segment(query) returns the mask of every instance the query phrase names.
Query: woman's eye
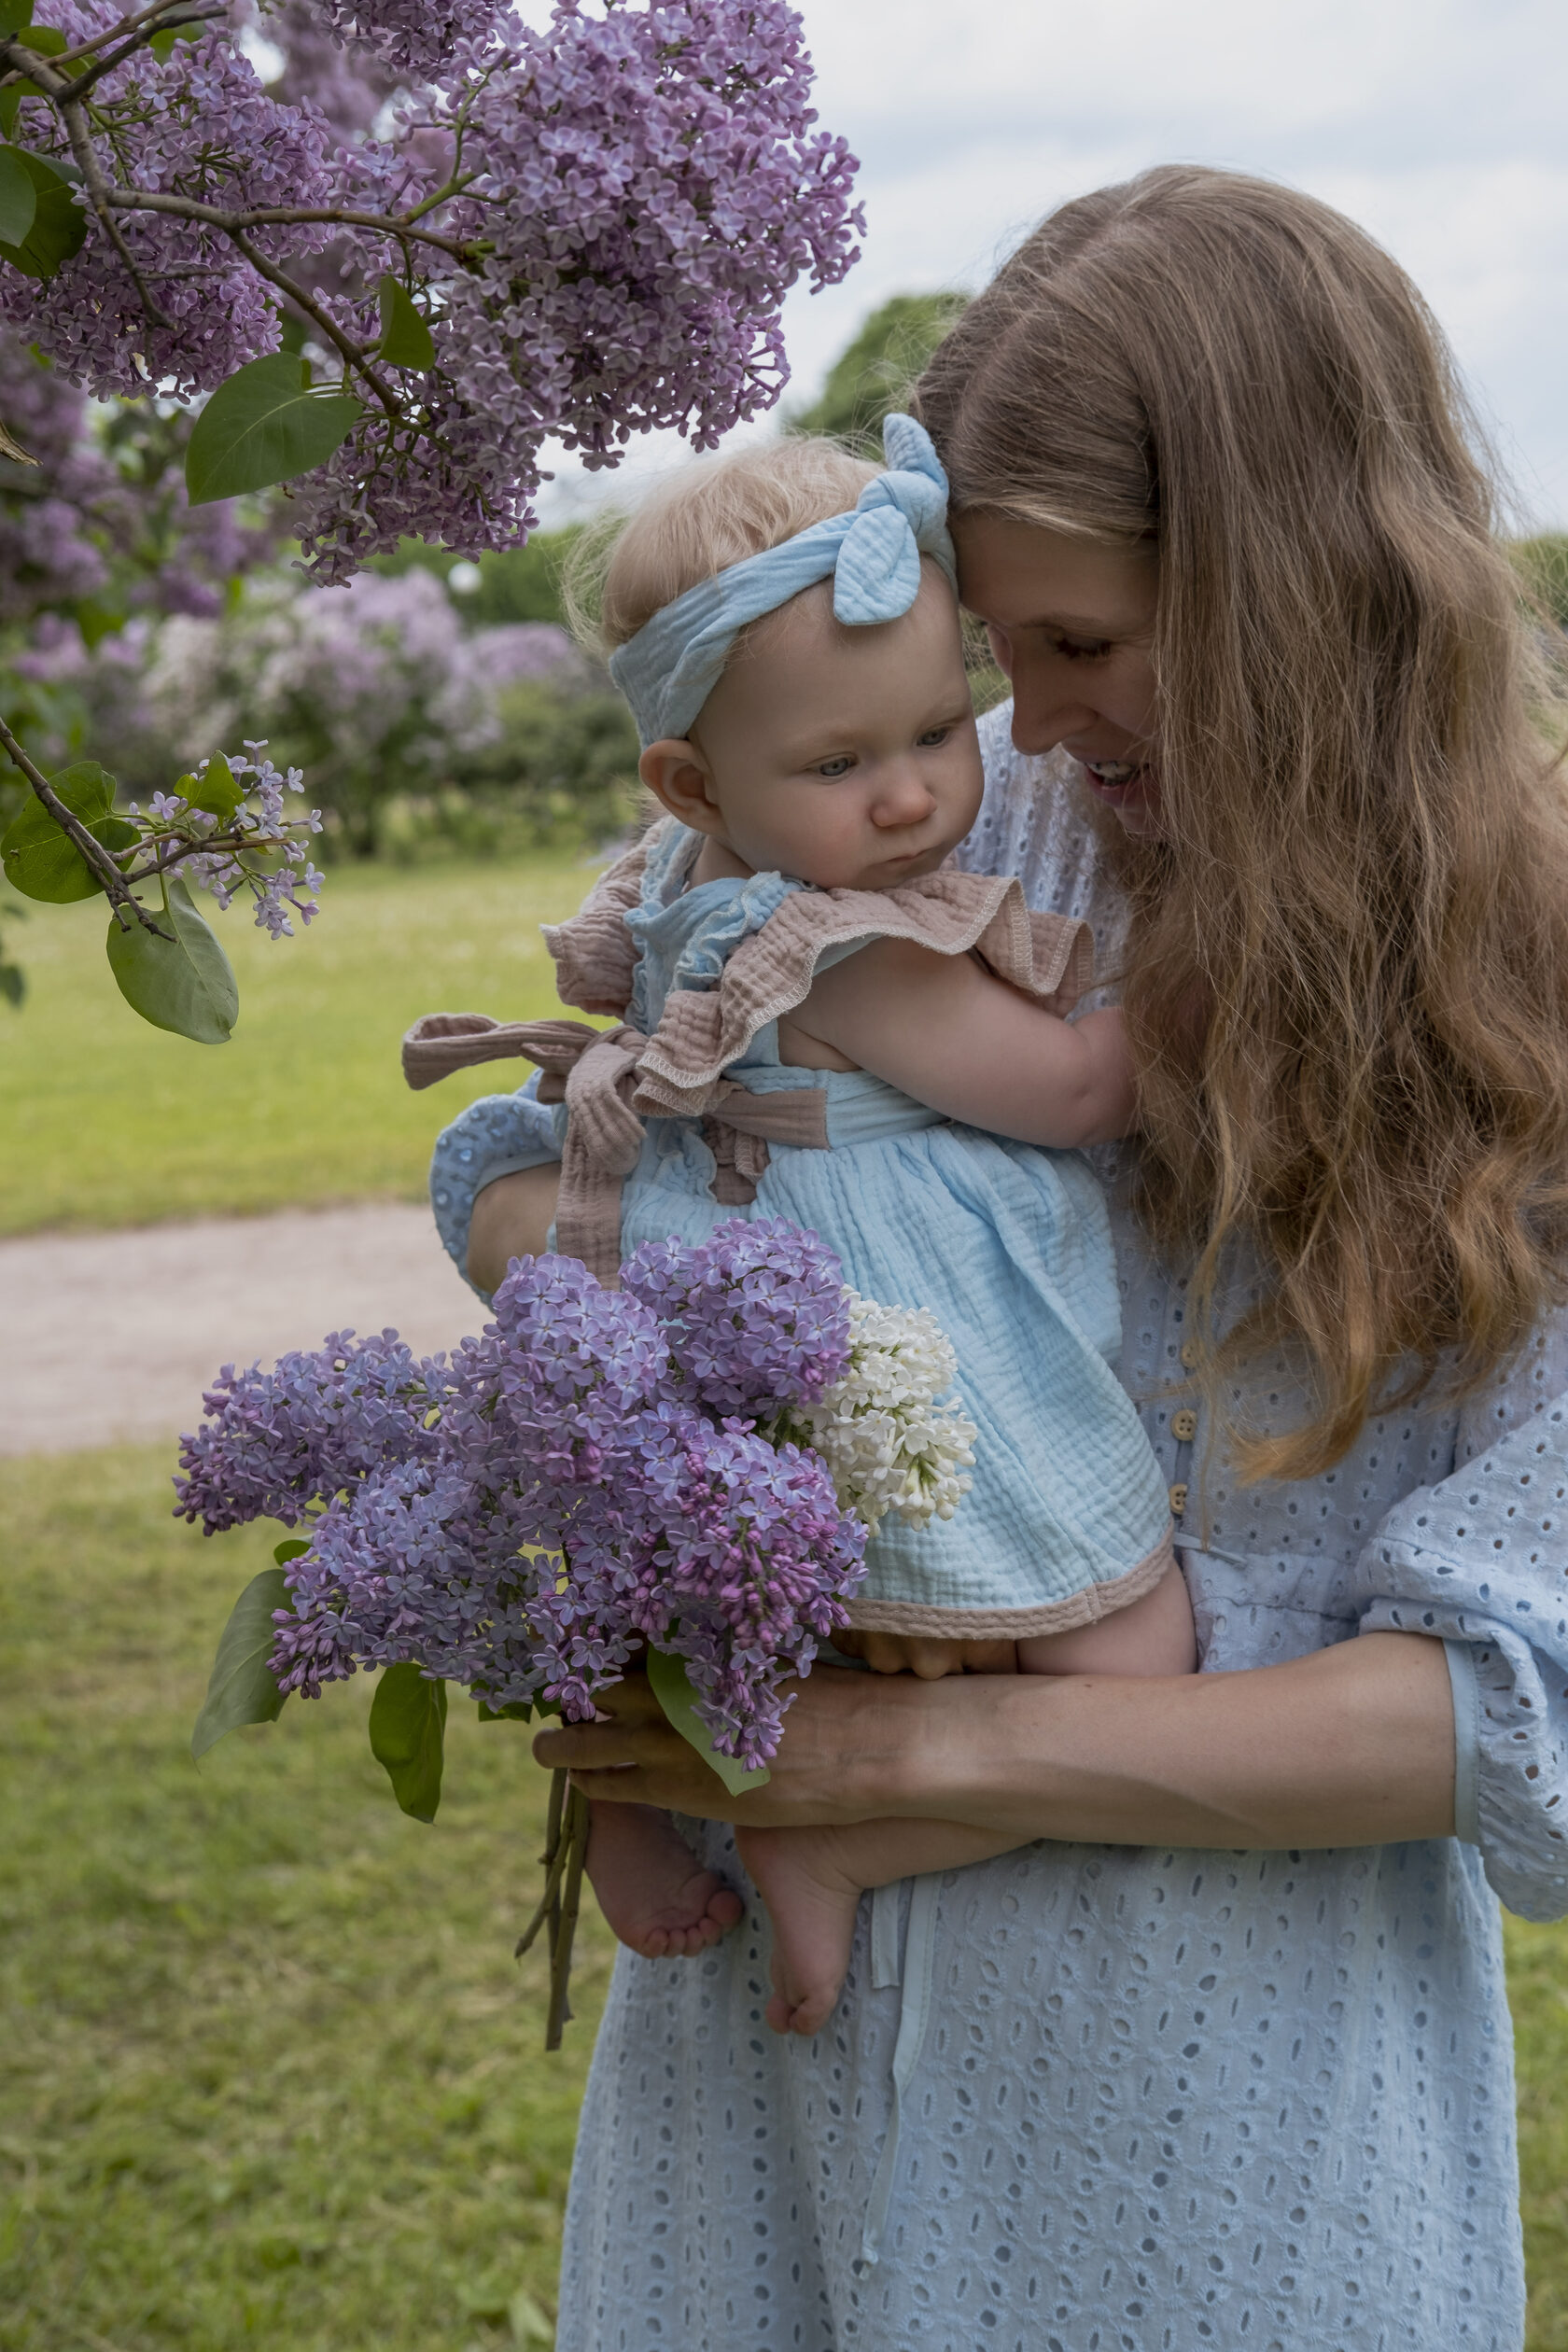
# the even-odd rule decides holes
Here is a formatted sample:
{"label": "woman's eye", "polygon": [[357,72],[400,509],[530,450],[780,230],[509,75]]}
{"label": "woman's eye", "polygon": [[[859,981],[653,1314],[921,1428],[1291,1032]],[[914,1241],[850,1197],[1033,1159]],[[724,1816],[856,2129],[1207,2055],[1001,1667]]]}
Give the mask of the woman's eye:
{"label": "woman's eye", "polygon": [[816,772],[826,779],[835,779],[848,773],[853,764],[852,760],[846,755],[819,764]]}
{"label": "woman's eye", "polygon": [[1078,640],[1060,637],[1057,641],[1054,651],[1069,661],[1093,660],[1103,657],[1111,650],[1108,642]]}
{"label": "woman's eye", "polygon": [[933,748],[941,746],[948,739],[952,731],[950,726],[944,725],[925,732],[917,738],[917,748]]}

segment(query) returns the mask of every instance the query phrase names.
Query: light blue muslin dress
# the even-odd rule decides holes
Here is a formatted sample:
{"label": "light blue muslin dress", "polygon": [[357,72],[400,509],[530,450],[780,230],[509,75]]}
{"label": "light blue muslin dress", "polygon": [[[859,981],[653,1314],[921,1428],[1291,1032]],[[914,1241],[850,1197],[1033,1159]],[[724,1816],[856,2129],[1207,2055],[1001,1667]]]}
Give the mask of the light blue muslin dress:
{"label": "light blue muslin dress", "polygon": [[[1178,1553],[1194,1597],[1205,1673],[1268,1666],[1378,1628],[1443,1636],[1455,1688],[1458,1839],[1309,1853],[1197,1852],[1043,1842],[935,1881],[917,1981],[903,1981],[912,1896],[861,1916],[846,1991],[829,2025],[808,2043],[767,2032],[768,1927],[762,1907],[701,1961],[618,1959],[583,2107],[565,2235],[559,2352],[1520,2352],[1524,2322],[1512,2062],[1497,1898],[1535,1920],[1568,1912],[1568,1325],[1554,1320],[1494,1392],[1462,1409],[1424,1406],[1375,1419],[1336,1469],[1294,1484],[1237,1489],[1184,1378],[1185,1289],[1114,1209],[1124,1332],[1121,1369],[1179,1510]],[[1112,950],[1120,918],[1066,765],[1015,754],[1003,709],[984,722],[987,801],[962,855],[977,871],[1018,873],[1032,903],[1088,918]],[[526,1144],[519,1120],[465,1121],[437,1184],[471,1191]],[[1249,1402],[1261,1421],[1288,1426],[1300,1397],[1284,1365],[1261,1365]],[[865,2260],[866,2219],[890,2147],[894,2161],[876,2261]],[[688,1824],[693,1838],[735,1877],[734,1844],[721,1826]]]}
{"label": "light blue muslin dress", "polygon": [[[1114,1257],[1100,1183],[1080,1153],[1048,1153],[955,1124],[870,1073],[812,1071],[780,1063],[777,1019],[761,1028],[723,1072],[753,1095],[809,1089],[824,1097],[828,1150],[774,1143],[749,1205],[723,1206],[714,1197],[715,1157],[695,1117],[650,1118],[640,1158],[622,1192],[622,1253],[671,1236],[696,1242],[726,1217],[782,1218],[820,1235],[842,1259],[847,1281],[867,1298],[931,1310],[954,1346],[962,1407],[976,1426],[973,1487],[952,1519],[915,1529],[889,1515],[867,1547],[867,1576],[851,1607],[855,1623],[928,1636],[1018,1638],[1083,1624],[1139,1596],[1170,1562],[1169,1499],[1156,1463],[1113,1368],[1121,1342]],[[791,898],[830,910],[833,901],[777,874],[686,886],[702,837],[666,818],[650,838],[639,904],[625,917],[637,955],[628,1023],[651,1037],[675,991],[723,991],[729,960]],[[816,968],[853,951],[848,944],[825,949]]]}

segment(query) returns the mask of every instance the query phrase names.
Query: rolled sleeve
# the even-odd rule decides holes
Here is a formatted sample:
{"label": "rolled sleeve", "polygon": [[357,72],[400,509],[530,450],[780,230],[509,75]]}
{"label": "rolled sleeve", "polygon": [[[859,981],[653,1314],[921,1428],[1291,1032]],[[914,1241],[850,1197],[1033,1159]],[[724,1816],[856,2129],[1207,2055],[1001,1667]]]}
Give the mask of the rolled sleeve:
{"label": "rolled sleeve", "polygon": [[[558,1159],[561,1155],[561,1113],[537,1101],[538,1073],[514,1094],[485,1097],[474,1101],[441,1131],[434,1150],[429,1180],[431,1204],[441,1242],[466,1281],[469,1226],[477,1194],[500,1177]],[[482,1299],[488,1295],[470,1283]]]}
{"label": "rolled sleeve", "polygon": [[1561,1332],[1555,1327],[1537,1337],[1504,1388],[1463,1416],[1453,1474],[1407,1496],[1383,1522],[1357,1565],[1360,1631],[1399,1631],[1441,1638],[1447,1646],[1455,1714],[1455,1832],[1480,1846],[1489,1883],[1510,1910],[1530,1920],[1552,1920],[1568,1913],[1568,1382]]}

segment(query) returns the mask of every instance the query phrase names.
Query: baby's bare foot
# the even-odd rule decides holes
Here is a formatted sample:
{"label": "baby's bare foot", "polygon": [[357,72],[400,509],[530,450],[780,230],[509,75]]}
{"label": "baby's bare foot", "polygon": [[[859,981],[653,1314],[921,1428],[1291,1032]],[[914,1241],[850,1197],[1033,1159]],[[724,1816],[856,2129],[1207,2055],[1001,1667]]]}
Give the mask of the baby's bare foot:
{"label": "baby's bare foot", "polygon": [[619,1940],[642,1955],[652,1958],[693,1956],[714,1944],[745,1915],[741,1897],[714,1872],[702,1868],[666,1813],[647,1806],[598,1803],[592,1805],[586,1869],[605,1918]]}
{"label": "baby's bare foot", "polygon": [[809,2037],[819,2031],[835,2005],[847,1971],[858,1904],[865,1881],[852,1866],[854,1833],[825,1829],[738,1829],[736,1848],[767,1907],[774,1927],[772,1974],[774,1990],[765,2010],[766,2022],[774,2031]]}

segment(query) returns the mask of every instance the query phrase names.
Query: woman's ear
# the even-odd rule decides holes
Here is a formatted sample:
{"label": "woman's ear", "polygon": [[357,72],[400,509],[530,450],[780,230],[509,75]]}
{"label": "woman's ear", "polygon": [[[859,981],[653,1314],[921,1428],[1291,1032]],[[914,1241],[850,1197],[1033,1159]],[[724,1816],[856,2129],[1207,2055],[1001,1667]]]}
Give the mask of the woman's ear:
{"label": "woman's ear", "polygon": [[641,752],[638,770],[640,779],[668,812],[691,828],[709,835],[721,834],[722,816],[712,795],[712,779],[698,747],[690,740],[666,738],[656,741]]}

